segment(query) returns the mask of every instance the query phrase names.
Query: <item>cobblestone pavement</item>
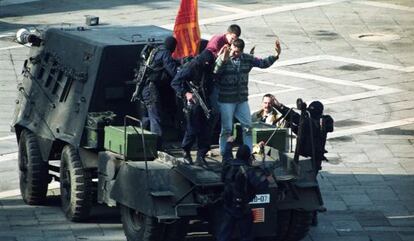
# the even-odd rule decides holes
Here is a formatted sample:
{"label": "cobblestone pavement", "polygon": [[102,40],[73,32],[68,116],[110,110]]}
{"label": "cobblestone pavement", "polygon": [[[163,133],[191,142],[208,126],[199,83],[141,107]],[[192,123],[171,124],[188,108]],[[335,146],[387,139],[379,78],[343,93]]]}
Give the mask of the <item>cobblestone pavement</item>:
{"label": "cobblestone pavement", "polygon": [[[347,241],[414,241],[414,23],[414,0],[385,0],[365,1],[343,0],[246,0],[200,1],[199,13],[202,34],[207,38],[213,34],[224,32],[229,23],[238,23],[242,28],[242,37],[247,43],[246,50],[256,45],[256,54],[261,57],[271,53],[274,39],[279,36],[283,48],[281,59],[270,69],[253,71],[251,75],[249,103],[253,110],[258,107],[263,93],[272,92],[282,103],[291,104],[300,96],[306,101],[318,99],[326,104],[326,112],[332,115],[336,121],[336,130],[330,137],[327,146],[331,162],[325,163],[319,179],[324,200],[328,211],[320,215],[319,225],[313,229],[305,240],[322,241],[334,240]],[[57,24],[78,26],[83,24],[85,14],[98,15],[103,25],[152,24],[171,28],[178,6],[178,1],[134,1],[130,0],[102,1],[0,0],[0,206],[0,241],[47,240],[125,240],[116,209],[101,207],[94,208],[91,220],[86,223],[69,223],[60,211],[58,194],[52,188],[48,206],[28,206],[23,203],[18,193],[17,146],[9,127],[14,109],[17,82],[21,80],[20,75],[22,64],[29,50],[13,42],[12,33],[21,27]]]}

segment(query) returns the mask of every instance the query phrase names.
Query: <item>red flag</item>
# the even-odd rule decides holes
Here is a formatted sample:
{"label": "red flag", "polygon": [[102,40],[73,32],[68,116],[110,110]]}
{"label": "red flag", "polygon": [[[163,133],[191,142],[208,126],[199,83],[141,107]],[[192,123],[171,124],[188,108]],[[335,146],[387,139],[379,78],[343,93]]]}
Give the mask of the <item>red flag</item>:
{"label": "red flag", "polygon": [[200,32],[198,21],[198,5],[197,0],[181,0],[180,7],[175,21],[174,32],[174,36],[177,40],[177,46],[175,51],[173,54],[173,58],[181,58],[189,56],[194,56],[198,54],[200,42],[201,41]]}

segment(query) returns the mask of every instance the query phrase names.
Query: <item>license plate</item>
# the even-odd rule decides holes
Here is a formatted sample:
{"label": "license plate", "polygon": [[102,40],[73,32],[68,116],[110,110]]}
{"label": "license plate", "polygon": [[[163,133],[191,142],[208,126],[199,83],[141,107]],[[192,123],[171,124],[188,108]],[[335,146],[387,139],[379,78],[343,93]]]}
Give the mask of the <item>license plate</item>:
{"label": "license plate", "polygon": [[254,199],[249,203],[251,204],[261,204],[270,203],[270,194],[260,194],[256,195]]}

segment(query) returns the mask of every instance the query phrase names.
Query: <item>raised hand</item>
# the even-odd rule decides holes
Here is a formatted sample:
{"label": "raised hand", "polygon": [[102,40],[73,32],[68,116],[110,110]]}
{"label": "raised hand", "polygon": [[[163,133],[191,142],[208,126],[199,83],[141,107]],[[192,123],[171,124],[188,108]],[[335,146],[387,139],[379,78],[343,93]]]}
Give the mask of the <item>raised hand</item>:
{"label": "raised hand", "polygon": [[230,47],[229,45],[225,45],[225,47],[224,45],[222,49],[223,51],[223,60],[226,61],[229,59],[230,53]]}
{"label": "raised hand", "polygon": [[281,52],[281,48],[279,39],[276,39],[275,44],[276,57],[277,56],[279,56]]}
{"label": "raised hand", "polygon": [[272,103],[273,101],[272,105],[275,106],[280,106],[281,105],[279,101],[277,100],[275,96],[272,97]]}
{"label": "raised hand", "polygon": [[228,46],[230,45],[226,44],[219,50],[218,55],[219,56],[224,53],[224,51],[228,48],[230,47]]}

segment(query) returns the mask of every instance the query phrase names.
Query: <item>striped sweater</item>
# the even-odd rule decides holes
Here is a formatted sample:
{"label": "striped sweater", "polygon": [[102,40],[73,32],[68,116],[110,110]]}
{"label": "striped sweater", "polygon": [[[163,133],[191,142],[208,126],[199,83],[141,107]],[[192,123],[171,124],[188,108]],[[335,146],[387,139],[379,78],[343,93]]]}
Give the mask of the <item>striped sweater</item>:
{"label": "striped sweater", "polygon": [[248,79],[249,73],[253,67],[266,68],[270,67],[279,57],[274,56],[270,56],[264,59],[257,58],[252,55],[243,53],[240,57],[240,63],[239,67],[236,65],[229,59],[226,61],[223,60],[223,55],[221,55],[217,58],[214,70],[214,73],[217,74],[216,79],[218,83],[219,91],[219,97],[218,101],[224,103],[238,103],[242,102],[247,101],[248,97]]}

